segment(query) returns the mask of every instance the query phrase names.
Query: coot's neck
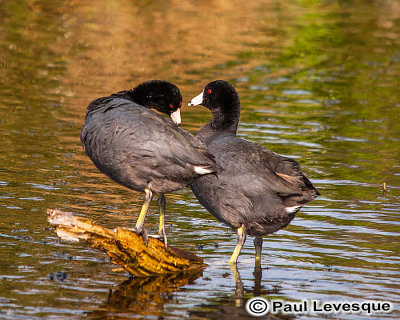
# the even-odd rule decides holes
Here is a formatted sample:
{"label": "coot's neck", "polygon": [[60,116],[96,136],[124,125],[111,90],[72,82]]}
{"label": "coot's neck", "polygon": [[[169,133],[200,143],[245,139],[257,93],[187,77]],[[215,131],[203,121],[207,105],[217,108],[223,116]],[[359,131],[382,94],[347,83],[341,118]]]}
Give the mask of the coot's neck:
{"label": "coot's neck", "polygon": [[147,108],[151,108],[150,107],[145,95],[139,94],[134,90],[124,90],[126,91],[121,91],[117,93],[112,94],[112,97],[116,97],[128,100],[145,107]]}
{"label": "coot's neck", "polygon": [[141,87],[141,86],[128,91],[128,95],[130,98],[130,100],[140,105],[150,109],[152,107],[149,103],[149,92],[145,90],[147,89],[145,87]]}
{"label": "coot's neck", "polygon": [[228,133],[236,135],[236,133],[240,115],[240,101],[237,95],[236,96],[224,99],[224,101],[219,105],[214,105],[210,109],[212,113],[212,118],[209,123],[201,128],[197,135],[200,139],[204,141],[215,134],[220,133]]}

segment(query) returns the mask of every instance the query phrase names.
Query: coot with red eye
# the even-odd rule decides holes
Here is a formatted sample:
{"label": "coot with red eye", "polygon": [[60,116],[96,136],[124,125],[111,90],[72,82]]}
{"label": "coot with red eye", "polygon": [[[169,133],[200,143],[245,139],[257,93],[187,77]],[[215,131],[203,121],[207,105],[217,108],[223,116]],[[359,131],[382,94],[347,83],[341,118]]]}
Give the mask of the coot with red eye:
{"label": "coot with red eye", "polygon": [[180,111],[182,99],[179,89],[171,83],[158,80],[153,80],[142,83],[132,90],[123,91],[92,101],[87,108],[86,118],[81,133],[81,140],[84,150],[99,170],[120,184],[133,190],[145,192],[145,200],[136,224],[137,231],[142,234],[145,240],[147,236],[144,226],[144,219],[154,192],[159,194],[158,203],[160,211],[160,223],[159,232],[167,246],[164,221],[165,201],[164,193],[171,192],[187,186],[200,176],[214,172],[215,162],[203,143],[186,131],[178,127],[175,123],[151,110],[153,108],[170,116],[176,123],[180,124]]}
{"label": "coot with red eye", "polygon": [[295,216],[296,212],[306,203],[321,195],[301,170],[298,162],[289,158],[281,156],[262,146],[236,137],[236,133],[240,115],[240,102],[238,94],[231,84],[225,81],[218,80],[208,84],[201,94],[192,99],[189,105],[203,105],[212,111],[212,120],[202,128],[196,136],[207,145],[208,150],[214,157],[219,168],[216,175],[210,175],[198,178],[190,187],[201,204],[219,220],[236,230],[238,237],[238,242],[230,260],[231,265],[235,265],[247,235],[255,235],[256,262],[260,263],[263,235],[271,234],[287,226]]}

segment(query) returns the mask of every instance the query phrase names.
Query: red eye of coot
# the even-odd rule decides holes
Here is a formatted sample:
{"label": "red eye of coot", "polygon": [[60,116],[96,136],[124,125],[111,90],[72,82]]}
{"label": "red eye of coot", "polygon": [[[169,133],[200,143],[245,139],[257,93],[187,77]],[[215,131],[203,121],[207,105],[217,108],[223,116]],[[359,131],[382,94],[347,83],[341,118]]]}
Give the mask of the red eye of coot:
{"label": "red eye of coot", "polygon": [[209,94],[211,94],[212,90],[210,89],[208,89],[207,92]]}
{"label": "red eye of coot", "polygon": [[182,104],[182,100],[179,105],[179,108],[181,108]]}
{"label": "red eye of coot", "polygon": [[170,108],[173,109],[175,107],[171,104],[170,103]]}

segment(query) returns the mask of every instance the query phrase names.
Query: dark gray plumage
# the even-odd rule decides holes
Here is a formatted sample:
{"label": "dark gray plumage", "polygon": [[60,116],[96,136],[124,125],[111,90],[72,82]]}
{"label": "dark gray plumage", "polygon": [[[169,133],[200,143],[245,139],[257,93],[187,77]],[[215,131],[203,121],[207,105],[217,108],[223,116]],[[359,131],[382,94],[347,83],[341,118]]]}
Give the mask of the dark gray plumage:
{"label": "dark gray plumage", "polygon": [[[81,134],[81,139],[84,150],[99,170],[115,181],[128,188],[146,193],[146,199],[136,225],[137,230],[146,237],[144,226],[144,218],[153,193],[159,193],[160,219],[160,233],[166,242],[164,226],[164,212],[165,200],[164,193],[175,191],[187,186],[200,176],[213,172],[215,163],[212,156],[207,151],[203,143],[168,119],[149,109],[152,107],[169,115],[179,113],[182,100],[179,90],[176,86],[167,82],[154,80],[143,83],[133,90],[119,92],[110,96],[97,99],[89,104],[85,121]],[[140,101],[141,105],[134,102]]]}
{"label": "dark gray plumage", "polygon": [[200,95],[194,98],[189,105],[196,105],[201,104],[211,110],[213,117],[199,132],[197,137],[206,144],[209,152],[214,156],[219,169],[216,175],[210,175],[199,178],[190,187],[201,204],[218,219],[237,231],[239,240],[230,261],[231,264],[236,263],[247,234],[255,236],[256,258],[259,262],[261,252],[262,236],[273,233],[287,226],[294,217],[297,211],[306,203],[314,199],[319,193],[301,170],[299,164],[294,160],[281,156],[262,146],[236,137],[236,132],[240,114],[240,101],[236,90],[226,81],[218,80],[208,84]]}

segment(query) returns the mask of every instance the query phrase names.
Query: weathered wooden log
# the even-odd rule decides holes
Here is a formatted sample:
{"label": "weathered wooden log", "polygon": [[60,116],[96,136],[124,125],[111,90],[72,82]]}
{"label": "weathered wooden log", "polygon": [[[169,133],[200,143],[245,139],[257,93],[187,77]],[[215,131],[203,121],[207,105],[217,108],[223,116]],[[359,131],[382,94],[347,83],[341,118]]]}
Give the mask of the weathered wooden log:
{"label": "weathered wooden log", "polygon": [[85,240],[90,246],[103,251],[109,256],[111,262],[120,266],[134,276],[147,276],[161,274],[198,271],[206,266],[203,262],[203,259],[192,253],[184,250],[172,247],[168,245],[167,249],[162,241],[156,238],[149,237],[147,246],[144,242],[142,237],[133,231],[119,227],[114,231],[95,224],[92,220],[54,209],[47,209],[48,220],[51,224],[56,226],[57,235],[62,239],[70,241],[74,241]]}

